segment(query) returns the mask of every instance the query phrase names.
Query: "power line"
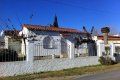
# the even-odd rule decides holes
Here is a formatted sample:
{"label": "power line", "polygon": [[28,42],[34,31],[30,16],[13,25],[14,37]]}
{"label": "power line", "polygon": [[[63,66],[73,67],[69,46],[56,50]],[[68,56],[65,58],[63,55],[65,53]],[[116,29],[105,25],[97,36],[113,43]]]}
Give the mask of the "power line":
{"label": "power line", "polygon": [[21,28],[22,24],[22,23],[19,18],[17,14],[16,13],[16,17],[20,25]]}
{"label": "power line", "polygon": [[9,26],[5,21],[0,18],[0,24],[1,24],[6,28],[11,29]]}
{"label": "power line", "polygon": [[10,22],[13,29],[14,30],[16,30],[10,18],[8,18],[8,22]]}
{"label": "power line", "polygon": [[112,12],[113,11],[100,10],[95,9],[91,8],[89,8],[81,6],[75,4],[75,5],[67,2],[67,3],[62,1],[58,1],[58,0],[57,1],[53,0],[42,0],[50,3],[53,3],[58,4],[66,6],[79,8],[85,10],[90,11],[94,11],[96,13],[102,13],[113,14],[117,13],[115,14],[120,14],[120,13]]}
{"label": "power line", "polygon": [[3,31],[4,30],[2,26],[3,25],[0,25],[2,27],[0,27]]}

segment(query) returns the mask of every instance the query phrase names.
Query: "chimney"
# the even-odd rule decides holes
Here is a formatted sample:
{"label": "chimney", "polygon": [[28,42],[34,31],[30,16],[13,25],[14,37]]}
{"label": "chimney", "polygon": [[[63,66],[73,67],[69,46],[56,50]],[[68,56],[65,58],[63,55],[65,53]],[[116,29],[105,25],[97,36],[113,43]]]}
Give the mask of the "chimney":
{"label": "chimney", "polygon": [[110,28],[108,27],[105,27],[101,28],[101,30],[102,34],[103,32],[104,40],[104,44],[107,45],[108,43],[108,33],[110,32]]}

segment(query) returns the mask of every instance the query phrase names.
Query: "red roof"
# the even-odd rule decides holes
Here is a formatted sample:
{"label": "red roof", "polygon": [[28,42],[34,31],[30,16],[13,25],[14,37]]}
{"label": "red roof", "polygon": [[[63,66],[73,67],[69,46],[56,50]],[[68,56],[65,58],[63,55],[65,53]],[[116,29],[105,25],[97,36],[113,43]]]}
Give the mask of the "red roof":
{"label": "red roof", "polygon": [[29,29],[36,29],[41,30],[50,31],[63,32],[74,33],[87,34],[84,32],[82,32],[78,30],[67,28],[58,28],[54,27],[44,26],[36,25],[24,24],[23,27],[25,27]]}
{"label": "red roof", "polygon": [[[108,39],[109,40],[120,40],[120,36],[110,36],[109,34]],[[104,40],[104,37],[102,36],[97,36],[98,39],[103,40]]]}

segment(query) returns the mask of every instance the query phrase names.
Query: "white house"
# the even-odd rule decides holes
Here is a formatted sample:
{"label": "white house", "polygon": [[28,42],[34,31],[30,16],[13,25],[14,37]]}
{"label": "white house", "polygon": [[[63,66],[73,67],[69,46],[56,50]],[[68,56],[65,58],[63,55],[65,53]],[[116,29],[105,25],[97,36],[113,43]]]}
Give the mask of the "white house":
{"label": "white house", "polygon": [[120,54],[120,36],[114,36],[108,35],[108,44],[106,45],[104,45],[104,37],[101,35],[97,36],[95,36],[92,38],[96,41],[97,47],[97,54],[99,57],[103,55],[105,54],[103,53],[107,54],[112,57],[114,56],[114,53]]}
{"label": "white house", "polygon": [[[88,53],[87,50],[87,45],[86,43],[82,44],[81,44],[79,49],[74,47],[76,42],[75,37],[80,37],[84,38],[86,37],[86,33],[82,32],[78,30],[66,28],[58,28],[47,26],[34,25],[24,24],[23,27],[22,31],[20,33],[22,37],[23,35],[22,46],[22,54],[24,54],[28,56],[27,59],[28,61],[31,60],[39,59],[44,58],[49,58],[64,57],[75,58],[73,57],[77,54],[79,55]],[[29,56],[34,56],[34,59],[31,59],[33,58]]]}

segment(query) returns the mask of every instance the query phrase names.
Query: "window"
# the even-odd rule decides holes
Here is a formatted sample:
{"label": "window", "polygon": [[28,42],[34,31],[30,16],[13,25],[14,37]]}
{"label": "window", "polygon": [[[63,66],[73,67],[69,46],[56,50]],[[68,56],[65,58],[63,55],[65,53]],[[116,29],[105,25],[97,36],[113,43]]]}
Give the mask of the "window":
{"label": "window", "polygon": [[53,38],[53,37],[48,36],[44,38],[43,43],[43,48],[48,49],[54,49],[55,47],[55,42]]}

